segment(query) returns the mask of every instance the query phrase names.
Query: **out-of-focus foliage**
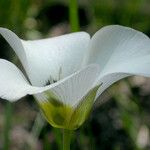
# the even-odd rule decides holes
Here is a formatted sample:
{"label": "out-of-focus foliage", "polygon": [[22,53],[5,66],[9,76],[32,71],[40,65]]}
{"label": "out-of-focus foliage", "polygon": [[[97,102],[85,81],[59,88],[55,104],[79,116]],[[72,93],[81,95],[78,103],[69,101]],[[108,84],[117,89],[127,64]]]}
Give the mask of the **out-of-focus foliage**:
{"label": "out-of-focus foliage", "polygon": [[6,27],[11,29],[16,32],[22,34],[20,33],[25,32],[25,29],[23,25],[24,23],[25,18],[27,18],[27,14],[30,7],[31,1],[29,0],[1,0],[0,3],[0,24],[2,27]]}
{"label": "out-of-focus foliage", "polygon": [[[96,103],[92,113],[84,125],[77,131],[72,144],[72,149],[85,150],[91,149],[96,150],[150,150],[150,80],[142,77],[133,77],[128,79],[121,81],[110,88],[107,92],[102,95]],[[12,30],[22,38],[27,39],[34,39],[58,35],[70,32],[69,19],[69,14],[68,1],[64,0],[0,0],[0,26],[8,28]],[[150,4],[149,0],[79,0],[79,18],[81,30],[87,31],[92,34],[94,33],[103,26],[113,24],[119,24],[132,27],[145,33],[150,37]],[[12,122],[10,135],[11,143],[11,150],[17,149],[21,150],[30,149],[40,150],[55,149],[61,148],[61,133],[56,129],[51,128],[46,122],[37,117],[39,110],[32,96],[28,96],[13,104]],[[17,64],[19,64],[16,56],[10,47],[1,36],[0,38],[0,57],[5,58]],[[5,109],[6,101],[0,100],[0,150],[3,146],[3,140]],[[102,99],[104,103],[100,103]]]}

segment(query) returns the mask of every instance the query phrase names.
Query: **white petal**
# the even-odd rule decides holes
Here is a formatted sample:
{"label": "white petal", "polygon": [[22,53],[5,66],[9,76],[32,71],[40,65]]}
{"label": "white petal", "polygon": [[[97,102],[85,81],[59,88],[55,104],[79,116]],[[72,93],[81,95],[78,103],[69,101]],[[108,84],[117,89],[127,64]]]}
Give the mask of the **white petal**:
{"label": "white petal", "polygon": [[[93,85],[98,76],[99,68],[97,65],[90,65],[82,70],[68,77],[63,80],[46,87],[39,87],[39,89],[34,91],[36,91],[40,94],[36,94],[35,97],[40,101],[47,101],[50,99],[46,96],[47,91],[48,92],[52,93],[57,97],[59,101],[65,104],[69,104],[69,105],[73,106],[77,105],[82,98],[87,94],[87,92],[93,88]],[[39,93],[40,92],[46,92],[46,93]]]}
{"label": "white petal", "polygon": [[91,63],[98,63],[100,66],[100,74],[98,80],[99,83],[103,83],[98,92],[97,95],[98,96],[107,88],[112,84],[117,81],[128,76],[133,75],[140,75],[148,77],[150,77],[150,39],[145,35],[143,33],[130,28],[116,25],[111,25],[113,26],[108,26],[103,28],[96,33],[91,39],[89,52],[85,62],[88,64]]}
{"label": "white petal", "polygon": [[0,97],[4,99],[11,100],[9,101],[14,101],[19,99],[29,93],[32,89],[32,88],[27,81],[22,73],[15,65],[10,62],[6,60],[0,59]]}
{"label": "white petal", "polygon": [[115,67],[111,70],[112,69],[106,71],[104,76],[104,74],[99,76],[98,81],[98,83],[103,83],[101,87],[99,89],[97,95],[97,97],[106,89],[111,85],[117,81],[123,78],[133,75],[138,75],[148,77],[150,77],[150,55],[145,56],[141,57],[135,59],[124,62],[119,65],[113,66]]}
{"label": "white petal", "polygon": [[53,80],[55,81],[63,78],[73,73],[79,69],[80,69],[82,61],[83,61],[83,57],[87,51],[87,47],[90,39],[90,37],[87,33],[83,32],[78,32],[80,33],[74,33],[61,36],[47,39],[31,41],[22,41],[26,51],[28,62],[30,65],[30,71],[29,77],[33,85],[40,86],[41,86],[45,85],[48,80]]}
{"label": "white petal", "polygon": [[150,54],[150,41],[148,37],[142,33],[133,29],[126,27],[115,25],[111,25],[113,26],[107,26],[99,30],[92,38],[90,43],[90,47],[88,55],[86,58],[86,63],[90,64],[91,63],[98,63],[100,66],[101,70],[101,74],[108,70],[113,70],[114,66],[119,65],[124,62],[129,61],[136,58],[148,55]]}
{"label": "white petal", "polygon": [[[1,70],[0,77],[0,97],[11,101],[15,101],[28,94],[36,94],[36,97],[40,97],[45,98],[43,93],[51,92],[56,95],[59,99],[59,100],[65,104],[75,105],[76,104],[86,95],[89,90],[93,88],[93,84],[96,79],[97,79],[98,75],[98,69],[99,69],[97,65],[91,65],[87,67],[82,70],[75,73],[62,80],[58,81],[58,82],[48,86],[42,87],[35,87],[30,85],[22,73],[15,65],[10,62],[6,60],[0,59],[0,72]],[[41,99],[44,100],[46,99]]]}
{"label": "white petal", "polygon": [[23,65],[26,70],[28,65],[27,64],[26,54],[24,50],[24,48],[21,41],[17,35],[11,31],[5,28],[0,28],[0,33],[6,40],[13,49],[19,58]]}
{"label": "white petal", "polygon": [[11,31],[7,29],[3,28],[0,28],[0,34],[7,40],[10,45],[14,50],[20,59],[26,71],[29,78],[33,85],[38,86],[42,86],[46,84],[48,80],[58,80],[63,78],[73,73],[79,69],[81,68],[82,60],[83,62],[83,57],[87,51],[90,38],[89,34],[88,34],[84,32],[79,32],[65,35],[57,37],[39,40],[29,41],[25,41],[18,38],[18,36]]}
{"label": "white petal", "polygon": [[114,83],[126,77],[131,76],[129,74],[123,73],[111,73],[113,74],[108,74],[99,79],[99,83],[102,83],[99,89],[98,88],[97,94],[95,100],[110,86]]}

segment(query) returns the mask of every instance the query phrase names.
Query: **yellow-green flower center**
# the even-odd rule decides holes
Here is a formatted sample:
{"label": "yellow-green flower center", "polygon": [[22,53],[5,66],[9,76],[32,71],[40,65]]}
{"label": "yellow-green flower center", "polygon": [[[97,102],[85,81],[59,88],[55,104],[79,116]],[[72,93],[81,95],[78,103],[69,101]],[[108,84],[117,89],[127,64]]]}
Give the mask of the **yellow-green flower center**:
{"label": "yellow-green flower center", "polygon": [[54,127],[58,128],[62,128],[70,130],[74,130],[76,129],[83,124],[83,123],[87,118],[90,112],[93,105],[97,90],[98,90],[99,86],[96,86],[96,87],[89,91],[87,95],[83,97],[79,104],[75,107],[75,108],[68,105],[66,105],[60,102],[58,98],[53,94],[52,93],[48,93],[48,97],[49,97],[48,101],[38,101],[38,103],[47,121]]}

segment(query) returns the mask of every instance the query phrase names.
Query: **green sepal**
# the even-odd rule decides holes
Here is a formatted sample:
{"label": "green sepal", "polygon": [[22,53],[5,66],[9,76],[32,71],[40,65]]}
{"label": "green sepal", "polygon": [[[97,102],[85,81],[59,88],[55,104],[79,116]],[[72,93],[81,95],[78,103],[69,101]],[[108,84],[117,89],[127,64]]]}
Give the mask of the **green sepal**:
{"label": "green sepal", "polygon": [[87,118],[92,108],[95,98],[97,91],[100,86],[100,84],[92,89],[81,99],[79,104],[75,107],[73,107],[69,105],[64,104],[61,102],[59,100],[52,92],[48,92],[42,94],[46,94],[48,98],[48,100],[46,101],[42,101],[38,100],[38,103],[46,119],[53,127],[66,129],[70,130],[74,130],[81,126]]}
{"label": "green sepal", "polygon": [[77,106],[74,110],[72,116],[71,114],[71,118],[70,121],[68,125],[68,129],[76,129],[82,125],[89,115],[93,106],[96,94],[97,91],[100,86],[97,86],[95,87],[87,93],[87,95],[83,97],[79,104]]}

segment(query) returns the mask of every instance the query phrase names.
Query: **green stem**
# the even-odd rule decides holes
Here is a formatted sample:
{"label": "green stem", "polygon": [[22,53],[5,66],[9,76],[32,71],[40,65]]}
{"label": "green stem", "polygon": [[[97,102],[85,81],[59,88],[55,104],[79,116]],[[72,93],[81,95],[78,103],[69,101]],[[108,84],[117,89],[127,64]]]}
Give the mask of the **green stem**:
{"label": "green stem", "polygon": [[77,0],[70,0],[69,12],[70,24],[72,32],[80,31],[79,30],[79,26],[78,11],[78,5]]}
{"label": "green stem", "polygon": [[4,120],[5,118],[4,123],[4,148],[2,149],[7,150],[8,150],[10,145],[10,133],[11,123],[12,119],[11,121],[12,115],[12,104],[9,102],[7,102],[5,108],[5,116]]}
{"label": "green stem", "polygon": [[71,140],[72,132],[73,131],[69,130],[64,129],[63,132],[63,150],[70,150],[70,144]]}

